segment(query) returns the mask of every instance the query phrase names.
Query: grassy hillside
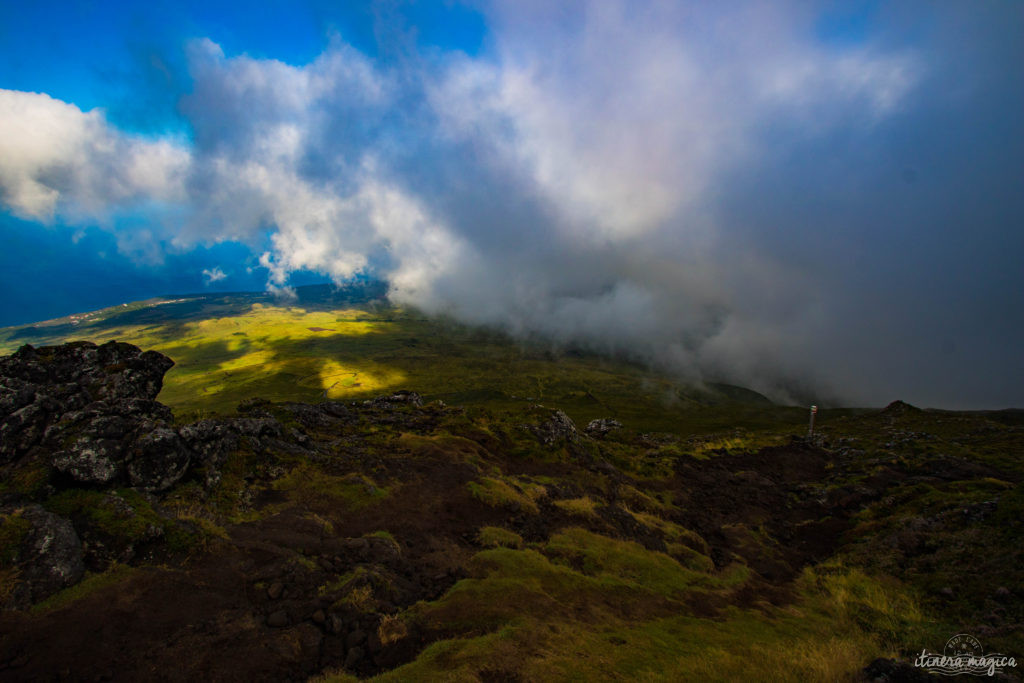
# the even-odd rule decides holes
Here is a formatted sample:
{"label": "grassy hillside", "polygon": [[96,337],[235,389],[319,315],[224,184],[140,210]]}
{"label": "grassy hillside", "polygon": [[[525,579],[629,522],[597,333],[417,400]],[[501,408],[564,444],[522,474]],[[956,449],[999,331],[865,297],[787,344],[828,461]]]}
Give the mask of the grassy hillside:
{"label": "grassy hillside", "polygon": [[[339,297],[326,289],[309,290],[296,306],[283,306],[257,294],[144,301],[84,316],[0,331],[0,351],[79,338],[127,341],[175,359],[158,400],[172,406],[179,426],[213,414],[231,415],[223,423],[268,421],[274,434],[242,437],[215,467],[205,464],[160,496],[72,487],[60,492],[45,459],[5,468],[0,495],[19,506],[31,501],[73,521],[80,534],[108,548],[140,549],[97,564],[87,579],[20,614],[0,616],[0,631],[16,635],[0,645],[0,673],[24,681],[72,669],[90,677],[140,680],[159,670],[171,680],[315,679],[325,681],[744,680],[918,680],[910,663],[922,649],[939,652],[952,634],[970,632],[990,651],[1024,656],[1024,415],[1019,411],[960,413],[921,410],[897,402],[883,410],[827,410],[819,413],[817,438],[805,441],[805,408],[778,406],[735,386],[690,387],[632,364],[583,353],[562,352],[386,306],[371,287]],[[0,571],[12,571],[4,553],[24,535],[20,506],[0,517]],[[616,417],[625,426],[602,436],[575,430],[553,409],[565,410],[580,428],[593,418]],[[425,404],[367,399],[400,389],[419,391]]]}
{"label": "grassy hillside", "polygon": [[0,353],[10,353],[22,344],[44,345],[84,338],[98,343],[115,339],[162,352],[175,360],[159,399],[182,416],[231,412],[244,398],[259,396],[278,401],[346,400],[368,398],[401,388],[417,391],[428,400],[440,399],[451,404],[508,408],[538,403],[556,405],[578,421],[611,416],[640,429],[678,433],[777,427],[785,433],[799,427],[806,418],[804,409],[776,406],[752,391],[725,385],[693,386],[677,382],[644,367],[577,351],[563,352],[541,344],[518,343],[503,335],[390,307],[379,299],[381,292],[372,286],[338,294],[325,287],[300,288],[300,300],[294,305],[283,305],[263,295],[247,294],[150,300],[32,326],[0,329]]}

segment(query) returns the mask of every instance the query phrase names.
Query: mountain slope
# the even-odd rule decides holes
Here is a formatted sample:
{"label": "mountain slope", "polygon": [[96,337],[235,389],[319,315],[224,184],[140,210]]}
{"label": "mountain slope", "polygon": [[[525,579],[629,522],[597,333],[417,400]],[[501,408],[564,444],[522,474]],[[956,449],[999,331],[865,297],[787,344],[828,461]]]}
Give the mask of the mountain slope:
{"label": "mountain slope", "polygon": [[[331,400],[330,386],[297,388],[315,393],[309,404],[254,394],[216,416],[188,389],[189,367],[180,376],[175,413],[161,402],[173,386],[171,359],[121,343],[27,347],[0,362],[0,601],[10,610],[0,615],[0,675],[6,680],[303,680],[307,678],[488,681],[565,680],[915,680],[914,658],[924,649],[938,652],[953,633],[971,633],[991,652],[1024,653],[1023,422],[1020,414],[925,411],[897,402],[880,411],[822,411],[815,439],[805,441],[801,409],[725,401],[713,388],[702,394],[667,382],[677,399],[663,402],[642,369],[585,355],[544,358],[541,351],[365,303],[335,320],[327,350],[340,359],[348,343],[435,391],[433,400],[388,381],[372,399],[363,387],[345,386],[357,400]],[[130,326],[116,315],[75,326],[98,335],[154,335],[184,351],[254,354],[253,346],[225,351],[222,331],[239,328],[280,342],[284,366],[320,333],[310,317],[325,311],[251,308],[259,301],[189,301],[137,308]],[[512,393],[507,362],[543,381],[544,403]],[[437,332],[422,351],[403,355],[402,340],[416,324]],[[438,399],[447,377],[468,397],[466,406]],[[267,361],[268,388],[292,388]],[[252,377],[200,354],[191,361]],[[258,378],[219,391],[240,398]],[[558,410],[563,397],[574,413]]]}
{"label": "mountain slope", "polygon": [[[757,393],[725,385],[692,386],[638,365],[576,350],[559,350],[544,342],[516,342],[502,334],[391,307],[381,301],[381,285],[371,284],[340,291],[327,286],[299,287],[299,299],[287,307],[262,294],[175,297],[136,303],[31,326],[0,330],[0,351],[13,352],[21,343],[50,344],[78,339],[123,341],[168,354],[177,364],[167,375],[160,399],[179,415],[231,411],[244,398],[257,395],[274,400],[308,401],[368,398],[399,387],[416,390],[429,400],[440,399],[450,403],[508,408],[550,401],[581,422],[605,415],[628,420],[638,428],[675,431],[690,428],[728,427],[738,421],[749,425],[798,424],[806,418],[802,410],[775,406]],[[723,411],[703,408],[730,405],[739,415],[723,418]]]}

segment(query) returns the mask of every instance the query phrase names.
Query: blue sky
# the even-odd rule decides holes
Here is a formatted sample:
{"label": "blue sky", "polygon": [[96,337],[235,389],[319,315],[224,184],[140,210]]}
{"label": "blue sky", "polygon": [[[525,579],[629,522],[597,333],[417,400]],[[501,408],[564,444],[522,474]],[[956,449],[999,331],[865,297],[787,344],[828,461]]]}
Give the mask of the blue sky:
{"label": "blue sky", "polygon": [[[384,3],[208,2],[0,2],[0,89],[45,93],[86,110],[102,108],[108,121],[122,130],[148,135],[172,133],[190,137],[191,128],[176,106],[190,86],[184,46],[197,37],[208,37],[229,52],[302,65],[321,54],[334,34],[366,54],[385,59],[398,44],[411,39],[420,50],[456,50],[472,54],[480,52],[486,30],[480,13],[456,3]],[[267,275],[252,250],[237,244],[213,245],[170,255],[161,265],[120,253],[114,236],[84,222],[55,222],[44,227],[7,212],[0,213],[0,239],[8,246],[0,255],[0,292],[28,292],[32,295],[8,295],[0,305],[0,326],[27,323],[155,295],[212,291],[262,291]],[[299,269],[289,280],[296,285],[330,282],[329,276]],[[228,262],[237,265],[226,279],[211,283],[202,273]]]}
{"label": "blue sky", "polygon": [[1024,48],[1024,5],[1017,2],[719,2],[390,2],[123,2],[0,3],[0,323],[24,323],[160,294],[268,289],[286,298],[294,285],[370,276],[388,280],[393,301],[530,336],[633,356],[688,379],[729,379],[785,399],[809,390],[847,403],[878,404],[897,398],[944,407],[1024,406],[1024,270],[1017,264],[1024,251]]}
{"label": "blue sky", "polygon": [[[0,36],[3,42],[0,64],[4,88],[44,92],[85,109],[107,107],[112,122],[122,127],[155,131],[173,123],[175,100],[188,85],[183,48],[188,40],[204,36],[220,44],[228,54],[244,54],[300,65],[315,59],[326,47],[329,35],[336,33],[366,55],[386,57],[399,41],[409,39],[422,49],[460,50],[474,54],[480,50],[485,36],[484,18],[478,12],[457,3],[259,2],[198,1],[110,2],[81,1],[8,3],[0,4]],[[153,118],[138,115],[148,108]]]}

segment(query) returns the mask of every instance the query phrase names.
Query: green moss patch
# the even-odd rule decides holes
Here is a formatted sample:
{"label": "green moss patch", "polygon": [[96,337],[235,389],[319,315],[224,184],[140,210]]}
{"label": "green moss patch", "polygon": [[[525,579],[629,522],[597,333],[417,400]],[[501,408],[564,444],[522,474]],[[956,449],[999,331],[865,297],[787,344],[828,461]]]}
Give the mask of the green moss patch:
{"label": "green moss patch", "polygon": [[39,463],[27,464],[21,464],[7,475],[0,483],[0,493],[5,492],[15,493],[30,498],[39,498],[51,476],[51,469],[46,465]]}
{"label": "green moss patch", "polygon": [[471,495],[486,504],[495,507],[509,507],[533,514],[538,514],[539,510],[535,501],[519,487],[497,478],[489,477],[483,477],[479,481],[469,482],[466,486]]}
{"label": "green moss patch", "polygon": [[57,610],[92,594],[99,590],[126,580],[136,571],[134,568],[120,564],[114,564],[105,571],[100,573],[89,573],[80,582],[61,591],[38,603],[31,608],[34,614],[43,614]]}
{"label": "green moss patch", "polygon": [[126,544],[153,540],[162,537],[170,550],[176,552],[188,550],[201,540],[202,534],[188,530],[174,521],[159,515],[141,494],[131,489],[102,492],[90,490],[70,489],[57,494],[46,501],[45,507],[54,513],[73,520],[78,525],[83,525]]}
{"label": "green moss patch", "polygon": [[[464,635],[432,643],[412,662],[377,678],[382,681],[471,681],[496,675],[527,680],[631,680],[662,681],[693,680],[722,681],[745,680],[854,680],[868,661],[878,656],[893,656],[916,647],[929,634],[918,607],[898,585],[834,563],[806,570],[795,584],[796,600],[790,606],[744,609],[724,603],[715,619],[701,618],[682,608],[666,611],[664,603],[650,600],[651,592],[674,593],[693,585],[694,572],[670,563],[653,553],[578,530],[567,530],[544,548],[545,552],[569,548],[588,557],[589,566],[582,571],[552,562],[535,550],[496,549],[480,553],[473,562],[478,577],[462,581],[437,602],[418,606],[409,617],[424,623],[462,628]],[[341,673],[325,681],[348,680]]]}
{"label": "green moss patch", "polygon": [[15,564],[19,558],[21,544],[32,528],[32,524],[21,515],[19,510],[8,514],[0,514],[0,568],[6,568]]}
{"label": "green moss patch", "polygon": [[276,490],[286,492],[292,502],[316,508],[326,507],[331,508],[340,504],[352,509],[359,509],[379,503],[388,497],[390,492],[388,488],[378,484],[367,476],[353,473],[342,476],[328,474],[316,466],[303,464],[292,469],[288,474],[273,482],[272,487]]}
{"label": "green moss patch", "polygon": [[521,548],[523,544],[523,538],[518,534],[514,532],[500,527],[487,526],[480,529],[478,533],[478,542],[483,546],[492,548],[496,547]]}
{"label": "green moss patch", "polygon": [[46,506],[50,511],[65,517],[82,520],[102,532],[116,538],[132,541],[159,535],[167,521],[156,513],[148,502],[138,493],[130,489],[122,489],[110,492],[71,489],[60,493],[48,500]]}

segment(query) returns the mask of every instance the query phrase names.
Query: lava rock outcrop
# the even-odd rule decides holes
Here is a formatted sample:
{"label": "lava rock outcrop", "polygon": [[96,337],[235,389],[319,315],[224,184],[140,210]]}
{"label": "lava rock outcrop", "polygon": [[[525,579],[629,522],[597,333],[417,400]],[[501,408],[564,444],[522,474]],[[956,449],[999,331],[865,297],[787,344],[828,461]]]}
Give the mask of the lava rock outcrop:
{"label": "lava rock outcrop", "polygon": [[0,464],[34,462],[45,465],[81,484],[101,486],[130,485],[148,491],[164,490],[180,479],[190,464],[192,453],[170,425],[173,419],[170,409],[154,401],[162,386],[163,375],[174,365],[172,360],[154,351],[145,352],[127,343],[111,342],[98,346],[89,342],[74,342],[60,346],[36,348],[26,344],[11,356],[0,358]]}

